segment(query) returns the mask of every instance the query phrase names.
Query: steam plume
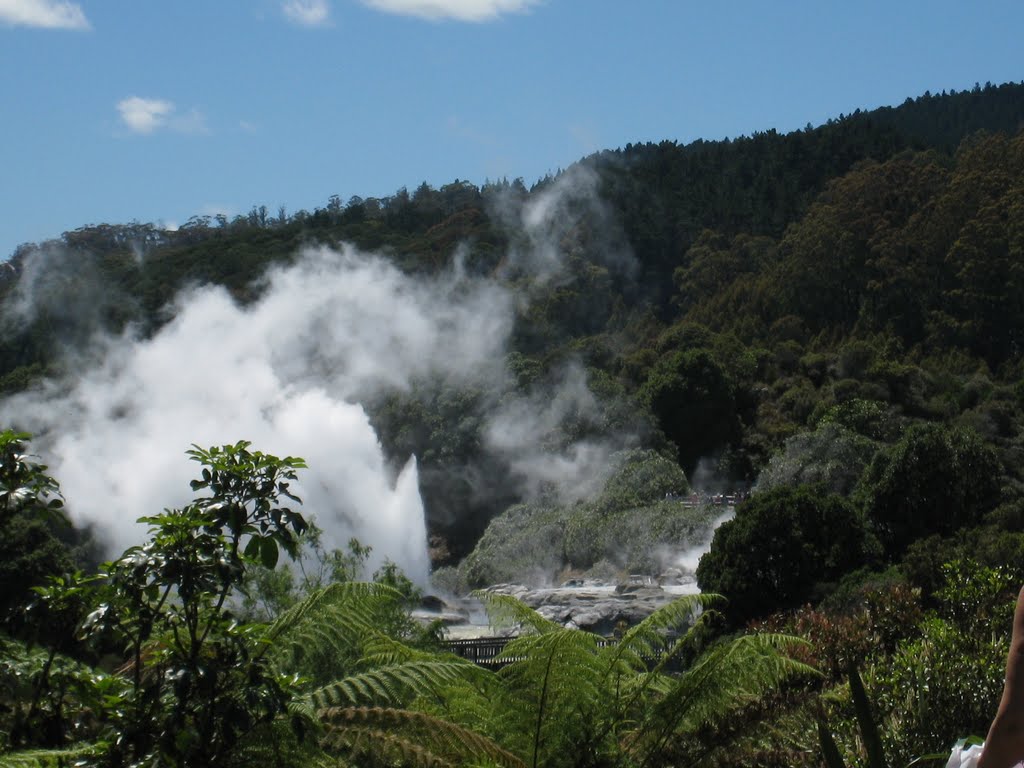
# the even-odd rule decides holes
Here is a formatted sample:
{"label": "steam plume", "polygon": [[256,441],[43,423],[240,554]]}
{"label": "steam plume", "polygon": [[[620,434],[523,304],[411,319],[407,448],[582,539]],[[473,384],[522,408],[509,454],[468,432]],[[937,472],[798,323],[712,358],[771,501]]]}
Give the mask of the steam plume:
{"label": "steam plume", "polygon": [[[203,287],[180,294],[170,314],[174,319],[148,339],[130,331],[116,337],[98,336],[75,366],[75,378],[51,382],[0,403],[0,421],[36,433],[35,445],[60,481],[74,517],[93,524],[115,552],[140,541],[144,534],[131,520],[190,500],[189,482],[196,470],[183,453],[193,443],[203,446],[249,440],[261,451],[305,457],[310,467],[300,478],[305,513],[316,516],[331,546],[355,536],[373,548],[371,569],[390,557],[421,585],[429,579],[424,518],[414,456],[398,457],[401,470],[388,464],[363,404],[381,392],[409,390],[413,383],[431,379],[451,384],[486,382],[494,391],[508,391],[504,361],[512,326],[524,300],[495,279],[468,277],[456,267],[434,278],[411,277],[383,258],[345,247],[307,249],[291,264],[268,272],[259,299],[242,307],[222,288]],[[527,493],[552,485],[579,497],[615,446],[613,439],[544,445],[560,419],[592,413],[595,404],[582,369],[570,365],[554,387],[527,397],[506,396],[502,403],[484,402],[491,423],[485,431],[486,447],[510,465]],[[521,266],[533,270],[540,284],[557,276],[565,205],[582,206],[591,188],[568,176],[520,213],[524,245],[517,251]],[[28,264],[14,316],[30,317],[41,275]]]}

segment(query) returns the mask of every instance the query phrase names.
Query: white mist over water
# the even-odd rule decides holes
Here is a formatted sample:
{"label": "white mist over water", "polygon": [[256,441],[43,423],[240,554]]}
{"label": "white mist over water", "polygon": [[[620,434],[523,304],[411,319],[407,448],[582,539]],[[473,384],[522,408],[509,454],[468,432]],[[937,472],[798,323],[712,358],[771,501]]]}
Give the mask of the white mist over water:
{"label": "white mist over water", "polygon": [[688,574],[695,574],[699,563],[702,556],[710,551],[710,547],[716,531],[722,524],[733,519],[735,515],[735,508],[727,507],[725,512],[714,520],[703,539],[682,552],[674,553],[670,560],[671,564]]}

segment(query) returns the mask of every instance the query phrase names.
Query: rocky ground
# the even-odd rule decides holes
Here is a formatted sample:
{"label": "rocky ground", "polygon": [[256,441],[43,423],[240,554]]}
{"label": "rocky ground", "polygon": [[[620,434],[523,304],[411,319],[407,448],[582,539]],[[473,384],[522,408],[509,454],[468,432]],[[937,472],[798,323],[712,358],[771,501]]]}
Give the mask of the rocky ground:
{"label": "rocky ground", "polygon": [[[513,584],[502,584],[489,587],[486,591],[515,597],[548,619],[566,627],[582,629],[605,636],[613,634],[619,625],[631,626],[643,620],[655,610],[682,595],[699,592],[691,573],[673,569],[656,578],[632,577],[617,583],[588,579],[574,579],[555,587],[531,587]],[[461,639],[490,636],[496,633],[487,623],[486,616],[479,601],[472,598],[444,601],[430,597],[421,610],[414,612],[414,617],[424,620],[440,619],[445,623],[447,639]]]}

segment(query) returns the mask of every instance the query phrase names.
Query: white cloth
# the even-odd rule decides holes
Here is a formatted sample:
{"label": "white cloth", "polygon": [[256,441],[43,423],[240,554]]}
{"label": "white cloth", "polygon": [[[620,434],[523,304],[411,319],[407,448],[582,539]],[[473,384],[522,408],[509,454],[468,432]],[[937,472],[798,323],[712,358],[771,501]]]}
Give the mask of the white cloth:
{"label": "white cloth", "polygon": [[[983,744],[976,744],[969,747],[964,746],[958,743],[953,749],[945,768],[976,768],[982,752]],[[1024,760],[1015,764],[1012,768],[1020,768],[1024,767]]]}
{"label": "white cloth", "polygon": [[954,748],[945,768],[976,768],[979,759],[981,755],[983,745],[975,745],[968,747],[958,745]]}

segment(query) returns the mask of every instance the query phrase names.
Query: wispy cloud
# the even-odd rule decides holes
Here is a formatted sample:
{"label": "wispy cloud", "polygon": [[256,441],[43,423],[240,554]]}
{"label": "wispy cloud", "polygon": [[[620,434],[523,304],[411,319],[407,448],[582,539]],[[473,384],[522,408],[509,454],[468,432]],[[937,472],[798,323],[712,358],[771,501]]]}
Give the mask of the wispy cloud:
{"label": "wispy cloud", "polygon": [[173,117],[169,120],[168,125],[171,129],[179,133],[196,134],[206,134],[210,133],[205,116],[200,110],[193,108],[183,115]]}
{"label": "wispy cloud", "polygon": [[432,20],[449,19],[472,22],[481,22],[495,19],[505,14],[527,11],[531,6],[537,5],[542,0],[361,0],[365,5],[384,12],[418,17]]}
{"label": "wispy cloud", "polygon": [[90,25],[80,6],[76,3],[59,0],[0,0],[0,24],[52,29],[89,29]]}
{"label": "wispy cloud", "polygon": [[160,129],[166,128],[179,133],[192,134],[204,134],[209,133],[205,117],[202,112],[194,108],[183,114],[177,114],[175,103],[162,99],[153,99],[131,96],[118,102],[117,107],[122,122],[132,132],[142,134],[150,134]]}
{"label": "wispy cloud", "polygon": [[330,25],[330,9],[327,0],[288,0],[282,4],[282,10],[287,19],[293,23],[303,26],[315,27]]}

